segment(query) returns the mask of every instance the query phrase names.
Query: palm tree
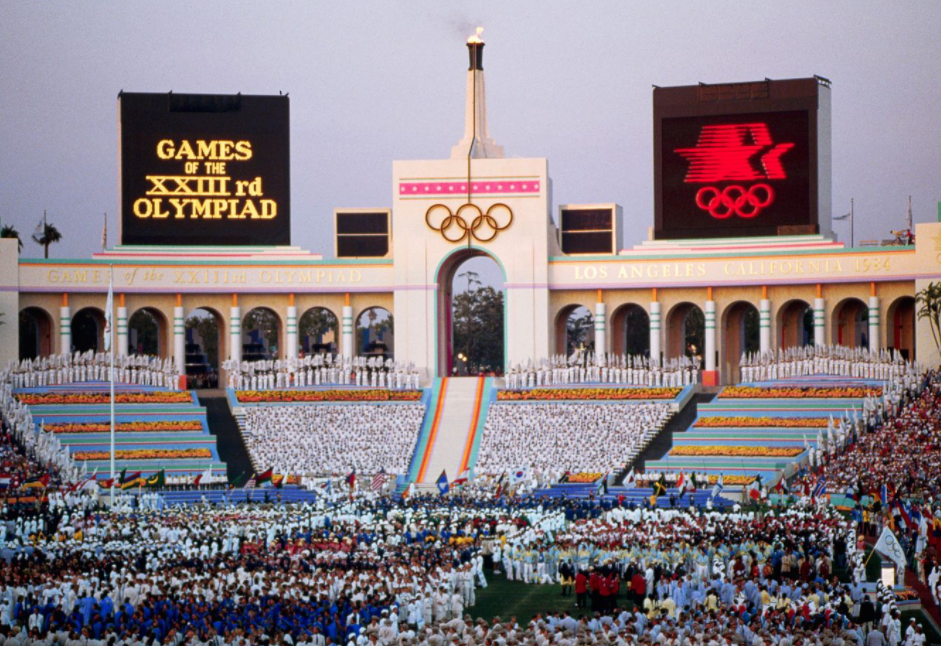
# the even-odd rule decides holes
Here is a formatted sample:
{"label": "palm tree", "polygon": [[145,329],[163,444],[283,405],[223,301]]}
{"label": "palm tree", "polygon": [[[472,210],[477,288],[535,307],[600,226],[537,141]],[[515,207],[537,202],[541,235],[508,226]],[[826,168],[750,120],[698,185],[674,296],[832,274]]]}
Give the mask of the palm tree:
{"label": "palm tree", "polygon": [[14,226],[10,225],[3,225],[0,229],[0,238],[13,238],[17,239],[18,245],[18,251],[21,252],[23,247],[23,242],[19,233]]}
{"label": "palm tree", "polygon": [[54,225],[48,224],[45,220],[33,236],[33,240],[44,247],[45,258],[49,258],[49,245],[61,241],[62,235]]}

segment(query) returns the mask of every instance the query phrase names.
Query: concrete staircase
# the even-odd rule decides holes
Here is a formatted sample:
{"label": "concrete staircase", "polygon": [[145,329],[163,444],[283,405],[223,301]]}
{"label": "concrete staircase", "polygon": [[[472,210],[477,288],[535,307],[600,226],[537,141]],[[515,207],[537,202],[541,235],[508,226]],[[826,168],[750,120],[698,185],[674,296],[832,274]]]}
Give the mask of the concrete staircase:
{"label": "concrete staircase", "polygon": [[434,436],[433,445],[429,448],[430,454],[421,482],[425,484],[434,484],[444,469],[447,473],[448,480],[452,481],[459,475],[469,435],[474,421],[479,379],[475,377],[448,378],[441,413]]}

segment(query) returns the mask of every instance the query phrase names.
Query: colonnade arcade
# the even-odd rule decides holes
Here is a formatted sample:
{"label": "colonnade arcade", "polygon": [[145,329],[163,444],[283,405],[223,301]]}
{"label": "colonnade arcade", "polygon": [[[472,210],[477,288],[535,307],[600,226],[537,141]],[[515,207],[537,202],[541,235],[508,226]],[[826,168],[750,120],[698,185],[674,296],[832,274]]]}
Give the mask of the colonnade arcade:
{"label": "colonnade arcade", "polygon": [[[227,359],[252,360],[275,359],[321,353],[337,353],[346,356],[363,355],[394,357],[392,294],[341,294],[115,294],[115,349],[118,354],[142,354],[171,357],[191,375],[218,373],[222,362]],[[100,294],[24,294],[20,298],[20,360],[67,351],[103,351],[105,319]],[[51,307],[50,302],[60,299],[57,307]]]}
{"label": "colonnade arcade", "polygon": [[571,349],[574,334],[583,326],[572,326],[581,313],[589,314],[594,335],[586,348],[594,351],[600,348],[618,354],[639,354],[669,359],[682,356],[699,357],[703,370],[716,372],[722,384],[739,380],[739,363],[742,353],[783,349],[813,344],[837,344],[878,350],[882,348],[897,348],[906,358],[915,358],[915,304],[910,285],[903,282],[866,283],[665,289],[551,291],[550,303],[554,351],[561,352]]}
{"label": "colonnade arcade", "polygon": [[[909,283],[897,282],[620,290],[550,290],[551,352],[571,353],[574,348],[661,357],[697,356],[704,371],[715,371],[723,384],[737,380],[739,358],[743,352],[784,349],[811,344],[838,344],[871,349],[894,348],[913,358],[915,347],[915,303]],[[394,333],[391,292],[319,294],[116,294],[116,352],[173,357],[189,371],[217,371],[226,358],[253,360],[329,352],[346,356],[365,355],[394,356]],[[68,350],[103,350],[104,315],[98,294],[62,294],[58,309],[50,308],[51,294],[22,294],[20,313],[20,357],[27,358]]]}

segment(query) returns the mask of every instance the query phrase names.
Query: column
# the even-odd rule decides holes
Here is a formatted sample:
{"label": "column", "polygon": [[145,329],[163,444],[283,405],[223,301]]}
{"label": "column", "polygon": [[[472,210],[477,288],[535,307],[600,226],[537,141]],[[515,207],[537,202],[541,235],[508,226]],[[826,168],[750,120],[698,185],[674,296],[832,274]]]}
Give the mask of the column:
{"label": "column", "polygon": [[704,331],[705,336],[704,341],[705,346],[704,351],[704,371],[713,373],[716,369],[716,306],[715,301],[710,299],[705,302],[704,316],[705,320]]}
{"label": "column", "polygon": [[661,353],[661,304],[656,301],[650,302],[650,359],[659,361]]}
{"label": "column", "polygon": [[606,341],[606,308],[605,303],[601,301],[602,297],[602,291],[598,289],[598,301],[595,306],[594,327],[594,344],[596,356],[605,354],[607,350]]}
{"label": "column", "polygon": [[354,334],[353,309],[347,298],[347,304],[344,305],[342,309],[341,336],[341,352],[343,357],[348,359],[353,357],[354,353]]}
{"label": "column", "polygon": [[298,330],[297,309],[294,303],[294,295],[290,294],[286,317],[286,359],[293,359],[298,357],[299,340],[298,335]]}
{"label": "column", "polygon": [[128,313],[125,304],[124,294],[119,294],[119,304],[116,315],[116,346],[115,350],[117,355],[127,355],[129,347],[128,324]]}
{"label": "column", "polygon": [[814,344],[819,347],[826,344],[825,331],[825,299],[818,296],[814,301],[814,309],[813,313],[814,323]]}
{"label": "column", "polygon": [[68,303],[68,295],[64,292],[62,298],[62,305],[60,308],[60,353],[65,354],[71,354],[71,312]]}
{"label": "column", "polygon": [[759,314],[760,352],[765,353],[771,349],[771,331],[770,327],[771,309],[771,305],[770,300],[766,298],[762,298],[760,302]]}
{"label": "column", "polygon": [[186,372],[185,361],[185,322],[184,309],[181,304],[182,299],[178,294],[177,304],[174,308],[173,333],[173,343],[174,359],[179,375],[185,376]]}
{"label": "column", "polygon": [[880,298],[874,295],[869,297],[868,320],[869,348],[870,352],[878,352],[880,349]]}
{"label": "column", "polygon": [[237,295],[233,294],[233,304],[230,309],[229,330],[229,358],[234,361],[241,361],[242,352],[241,331],[241,310],[237,303]]}

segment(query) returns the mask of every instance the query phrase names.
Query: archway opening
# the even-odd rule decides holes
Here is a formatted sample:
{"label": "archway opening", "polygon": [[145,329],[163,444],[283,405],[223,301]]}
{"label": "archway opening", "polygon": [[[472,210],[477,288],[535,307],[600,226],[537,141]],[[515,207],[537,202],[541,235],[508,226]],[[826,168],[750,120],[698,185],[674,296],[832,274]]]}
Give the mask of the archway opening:
{"label": "archway opening", "polygon": [[505,301],[502,271],[496,260],[485,254],[475,254],[455,261],[450,271],[450,315],[448,373],[457,376],[484,374],[502,374],[505,361],[504,332],[504,309]]}
{"label": "archway opening", "polygon": [[146,307],[136,311],[128,320],[128,355],[146,355],[166,357],[166,344],[167,326],[165,316],[158,310]]}
{"label": "archway opening", "polygon": [[479,249],[465,248],[454,252],[441,263],[437,272],[436,313],[436,363],[438,376],[478,374],[482,372],[503,374],[506,359],[505,336],[505,294],[503,286],[505,277],[501,266],[496,258]]}
{"label": "archway opening", "polygon": [[760,349],[759,318],[759,311],[751,302],[739,301],[729,306],[723,314],[722,332],[723,336],[723,357],[722,374],[726,383],[739,383],[741,379],[741,374],[739,365],[742,354],[756,352]]}
{"label": "archway opening", "polygon": [[563,308],[559,313],[556,319],[556,337],[557,353],[569,356],[577,352],[594,352],[594,318],[589,309],[584,306],[576,304]]}
{"label": "archway opening", "polygon": [[78,311],[72,318],[71,325],[72,343],[74,351],[83,352],[90,350],[96,353],[104,348],[104,341],[105,317],[102,310],[92,307],[88,307]]}
{"label": "archway opening", "polygon": [[780,308],[777,323],[780,338],[779,347],[783,349],[794,347],[801,347],[813,344],[814,340],[814,330],[813,309],[811,305],[801,299],[796,299],[787,302]]}
{"label": "archway opening", "polygon": [[187,380],[187,387],[194,389],[219,387],[219,360],[223,353],[222,315],[214,310],[207,308],[196,308],[189,313],[184,324],[186,334],[185,345],[185,369]]}
{"label": "archway opening", "polygon": [[359,314],[355,323],[355,340],[357,355],[370,357],[374,356],[389,359],[394,359],[394,320],[392,315],[387,309],[377,306],[368,308]]}
{"label": "archway opening", "polygon": [[280,319],[274,311],[266,307],[256,307],[248,312],[242,319],[242,360],[249,361],[271,360],[279,358],[281,327]]}
{"label": "archway opening", "polygon": [[322,307],[312,307],[304,312],[298,323],[299,347],[305,355],[326,353],[327,354],[336,354],[338,349],[337,339],[339,326],[337,316],[329,309]]}
{"label": "archway opening", "polygon": [[684,302],[675,306],[668,315],[666,322],[666,331],[668,352],[666,356],[670,358],[685,356],[692,358],[699,357],[700,365],[703,366],[705,330],[705,319],[703,311],[700,307],[692,303]]}
{"label": "archway opening", "polygon": [[888,337],[887,347],[898,350],[905,360],[914,360],[916,346],[915,324],[916,320],[916,302],[913,297],[905,296],[894,301],[887,311]]}
{"label": "archway opening", "polygon": [[869,347],[868,333],[868,324],[869,320],[867,304],[856,298],[848,298],[838,304],[834,311],[831,333],[836,344],[851,347]]}
{"label": "archway opening", "polygon": [[52,318],[44,309],[37,307],[27,307],[19,313],[19,359],[33,359],[52,355],[52,333],[53,325]]}
{"label": "archway opening", "polygon": [[650,346],[650,321],[648,313],[642,306],[635,304],[627,304],[618,308],[611,317],[612,343],[612,352],[618,355],[636,355],[649,356]]}

